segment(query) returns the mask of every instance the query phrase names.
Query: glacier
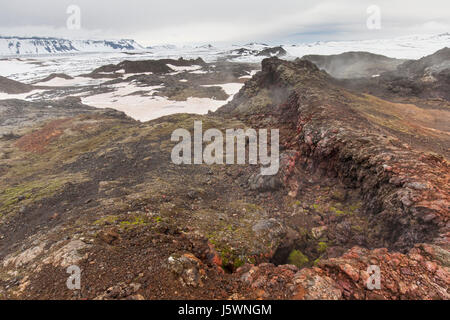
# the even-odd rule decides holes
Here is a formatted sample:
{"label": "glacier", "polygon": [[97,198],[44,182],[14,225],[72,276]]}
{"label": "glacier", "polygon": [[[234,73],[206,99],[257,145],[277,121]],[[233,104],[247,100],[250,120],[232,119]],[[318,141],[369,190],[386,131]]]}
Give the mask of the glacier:
{"label": "glacier", "polygon": [[36,55],[62,54],[67,53],[109,52],[143,50],[145,49],[135,41],[130,39],[112,40],[72,40],[60,38],[44,37],[24,37],[0,36],[0,56],[13,56]]}

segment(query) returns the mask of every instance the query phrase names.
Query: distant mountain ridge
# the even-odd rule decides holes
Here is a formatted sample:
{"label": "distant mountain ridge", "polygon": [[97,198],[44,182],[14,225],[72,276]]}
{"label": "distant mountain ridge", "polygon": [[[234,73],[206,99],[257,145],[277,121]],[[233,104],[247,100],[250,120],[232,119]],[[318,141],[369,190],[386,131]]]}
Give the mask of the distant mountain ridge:
{"label": "distant mountain ridge", "polygon": [[[154,45],[145,47],[130,39],[112,40],[99,39],[95,40],[74,40],[52,37],[32,37],[0,36],[0,57],[8,57],[61,54],[68,53],[79,53],[136,52],[151,52],[164,58],[167,54],[176,56],[189,55],[193,57],[205,57],[210,55],[213,60],[219,55],[233,55],[234,61],[259,63],[265,56],[284,55],[286,59],[293,59],[311,55],[337,55],[347,52],[367,52],[397,59],[419,59],[445,47],[450,47],[450,33],[442,33],[440,34],[414,35],[382,39],[350,40],[290,44],[274,43],[270,45],[263,43],[248,43],[244,45],[232,44],[198,44],[182,45],[170,44]],[[269,54],[258,54],[262,51],[268,49]],[[270,53],[271,49],[276,51]]]}
{"label": "distant mountain ridge", "polygon": [[144,50],[145,48],[140,45],[135,41],[131,39],[109,40],[71,40],[62,38],[46,37],[26,37],[0,36],[0,56],[40,55],[48,54],[71,53],[96,52],[106,52],[125,51]]}

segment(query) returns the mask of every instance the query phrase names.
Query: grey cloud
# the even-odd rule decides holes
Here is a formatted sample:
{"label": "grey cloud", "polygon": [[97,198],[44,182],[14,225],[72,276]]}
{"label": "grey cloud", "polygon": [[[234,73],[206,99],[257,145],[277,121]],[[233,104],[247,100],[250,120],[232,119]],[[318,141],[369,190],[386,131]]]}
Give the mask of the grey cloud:
{"label": "grey cloud", "polygon": [[[5,34],[70,36],[79,37],[124,37],[133,38],[145,44],[172,42],[224,42],[262,40],[280,40],[288,39],[302,41],[369,38],[418,33],[429,33],[450,31],[450,5],[448,0],[410,1],[360,1],[356,0],[342,1],[258,0],[234,0],[224,1],[202,0],[179,1],[169,0],[164,1],[154,0],[122,0],[118,1],[104,0],[16,0],[6,2],[2,1],[0,13],[0,34]],[[365,23],[367,17],[366,8],[372,4],[376,4],[381,8],[382,18],[382,29],[375,32],[367,30]],[[71,4],[78,5],[81,9],[82,31],[71,32],[65,28],[67,16],[66,9]]]}

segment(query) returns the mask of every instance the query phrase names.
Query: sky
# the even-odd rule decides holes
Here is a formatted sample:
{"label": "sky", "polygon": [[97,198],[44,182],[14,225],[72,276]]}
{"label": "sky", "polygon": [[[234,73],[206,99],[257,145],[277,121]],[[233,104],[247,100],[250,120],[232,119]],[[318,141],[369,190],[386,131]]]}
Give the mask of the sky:
{"label": "sky", "polygon": [[[244,43],[248,42],[291,43],[338,40],[377,39],[416,34],[434,34],[450,32],[450,0],[400,0],[380,0],[376,1],[356,0],[333,0],[329,1],[299,0],[173,0],[18,0],[12,1],[0,0],[0,36],[49,36],[84,39],[113,39],[124,38],[133,39],[146,46],[161,44],[220,43]],[[79,16],[77,11],[67,11],[75,5],[79,10]]]}

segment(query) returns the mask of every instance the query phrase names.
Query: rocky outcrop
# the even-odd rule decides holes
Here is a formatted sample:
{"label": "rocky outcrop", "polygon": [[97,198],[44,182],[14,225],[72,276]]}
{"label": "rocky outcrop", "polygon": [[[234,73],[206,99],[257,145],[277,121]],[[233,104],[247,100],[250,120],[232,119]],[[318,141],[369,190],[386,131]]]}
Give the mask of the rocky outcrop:
{"label": "rocky outcrop", "polygon": [[173,65],[179,67],[183,67],[195,65],[204,66],[207,64],[200,58],[186,60],[181,58],[177,60],[173,59],[147,60],[137,61],[131,61],[127,60],[123,61],[116,65],[108,65],[100,67],[94,70],[92,74],[104,73],[108,73],[115,72],[123,69],[125,73],[142,73],[151,72],[157,74],[161,74],[173,72],[174,70],[170,68],[167,64]]}
{"label": "rocky outcrop", "polygon": [[41,80],[35,81],[38,82],[46,82],[56,78],[64,79],[69,80],[74,78],[66,74],[62,73],[53,73],[46,77]]}
{"label": "rocky outcrop", "polygon": [[[246,265],[238,269],[236,274],[240,276],[241,281],[251,286],[260,298],[275,297],[281,299],[300,299],[311,300],[324,299],[328,300],[349,299],[391,300],[420,299],[432,300],[437,299],[449,299],[448,287],[450,283],[449,260],[449,252],[437,246],[422,244],[416,246],[407,254],[389,252],[385,249],[368,250],[358,247],[353,248],[340,257],[322,261],[313,268],[298,269],[290,265],[275,266],[271,264],[261,264],[257,266]],[[374,279],[371,266],[375,266],[380,280]]]}
{"label": "rocky outcrop", "polygon": [[33,90],[33,86],[26,84],[0,76],[0,92],[4,92],[10,94],[17,94],[31,92],[29,91]]}
{"label": "rocky outcrop", "polygon": [[450,101],[450,48],[443,48],[435,53],[417,60],[410,60],[401,64],[394,70],[383,73],[378,77],[368,79],[350,80],[342,81],[340,84],[357,91],[367,92],[382,97],[394,98],[406,100],[412,97],[417,97],[423,99],[432,99]]}
{"label": "rocky outcrop", "polygon": [[[229,114],[253,123],[264,117],[266,125],[281,128],[282,135],[281,139],[285,147],[299,151],[299,156],[292,164],[324,177],[336,177],[348,187],[359,191],[362,201],[362,212],[368,219],[370,226],[365,242],[368,248],[384,247],[388,249],[376,251],[355,249],[342,257],[318,264],[314,269],[302,271],[303,279],[321,277],[319,282],[334,288],[339,276],[334,270],[348,271],[351,283],[361,281],[359,271],[373,253],[388,262],[394,257],[401,258],[405,267],[419,265],[408,257],[418,252],[419,248],[430,248],[430,244],[414,247],[421,242],[434,243],[434,248],[448,255],[449,241],[449,165],[446,159],[425,151],[420,152],[402,141],[399,133],[391,128],[388,132],[376,117],[383,117],[367,110],[375,109],[371,99],[361,99],[337,86],[311,63],[304,60],[289,62],[273,58],[264,60],[262,71],[246,84],[233,101],[219,110],[217,114]],[[384,298],[398,298],[405,294],[408,298],[431,297],[448,298],[445,288],[448,283],[448,267],[444,262],[440,270],[440,287],[434,287],[434,274],[423,263],[417,273],[408,274],[412,278],[419,274],[427,279],[429,290],[397,288],[390,293],[381,293]],[[339,287],[343,298],[375,298],[369,295],[353,292],[355,285],[351,284],[349,288]],[[303,177],[293,174],[284,179],[285,187],[292,189]],[[347,268],[356,256],[359,265],[354,276]],[[300,297],[308,299],[307,289],[303,288]],[[402,283],[394,273],[392,281]],[[319,290],[315,284],[310,290]],[[425,264],[435,266],[433,262]]]}
{"label": "rocky outcrop", "polygon": [[413,60],[405,62],[399,66],[397,71],[399,72],[401,76],[412,78],[418,78],[420,79],[427,76],[431,76],[436,75],[445,70],[450,69],[450,48],[444,48],[432,54],[417,60]]}
{"label": "rocky outcrop", "polygon": [[306,55],[301,58],[312,62],[335,78],[356,78],[378,76],[383,73],[389,71],[394,71],[400,65],[406,61],[404,60],[392,58],[367,52],[345,52],[345,53],[334,55]]}
{"label": "rocky outcrop", "polygon": [[126,117],[122,112],[110,109],[101,110],[81,104],[81,99],[77,97],[68,97],[55,101],[49,101],[31,102],[13,99],[0,101],[0,135],[17,134],[31,125],[47,120],[67,117],[71,117],[82,114],[97,114],[101,113]]}
{"label": "rocky outcrop", "polygon": [[[263,62],[263,70],[243,88],[234,101],[220,109],[219,113],[228,112],[237,116],[252,119],[262,113],[271,114],[273,124],[282,122],[285,126],[295,124],[294,133],[288,131],[284,137],[286,144],[300,151],[300,157],[297,163],[314,172],[329,176],[336,176],[350,187],[359,189],[363,198],[363,207],[372,220],[372,224],[378,226],[373,229],[374,246],[387,246],[393,249],[405,250],[422,241],[442,241],[447,231],[449,190],[446,183],[448,179],[448,162],[444,159],[434,158],[429,155],[414,151],[394,136],[385,134],[378,128],[377,123],[356,110],[349,94],[344,100],[345,92],[329,83],[326,76],[313,65],[306,61],[288,62],[275,59],[268,59]],[[268,105],[252,106],[263,99],[267,100]],[[278,95],[280,91],[284,92],[285,101]],[[367,107],[370,108],[370,101],[366,101]]]}
{"label": "rocky outcrop", "polygon": [[275,56],[277,57],[281,57],[287,55],[287,53],[285,49],[283,47],[279,46],[277,47],[267,48],[260,51],[256,56],[260,56],[271,57]]}

